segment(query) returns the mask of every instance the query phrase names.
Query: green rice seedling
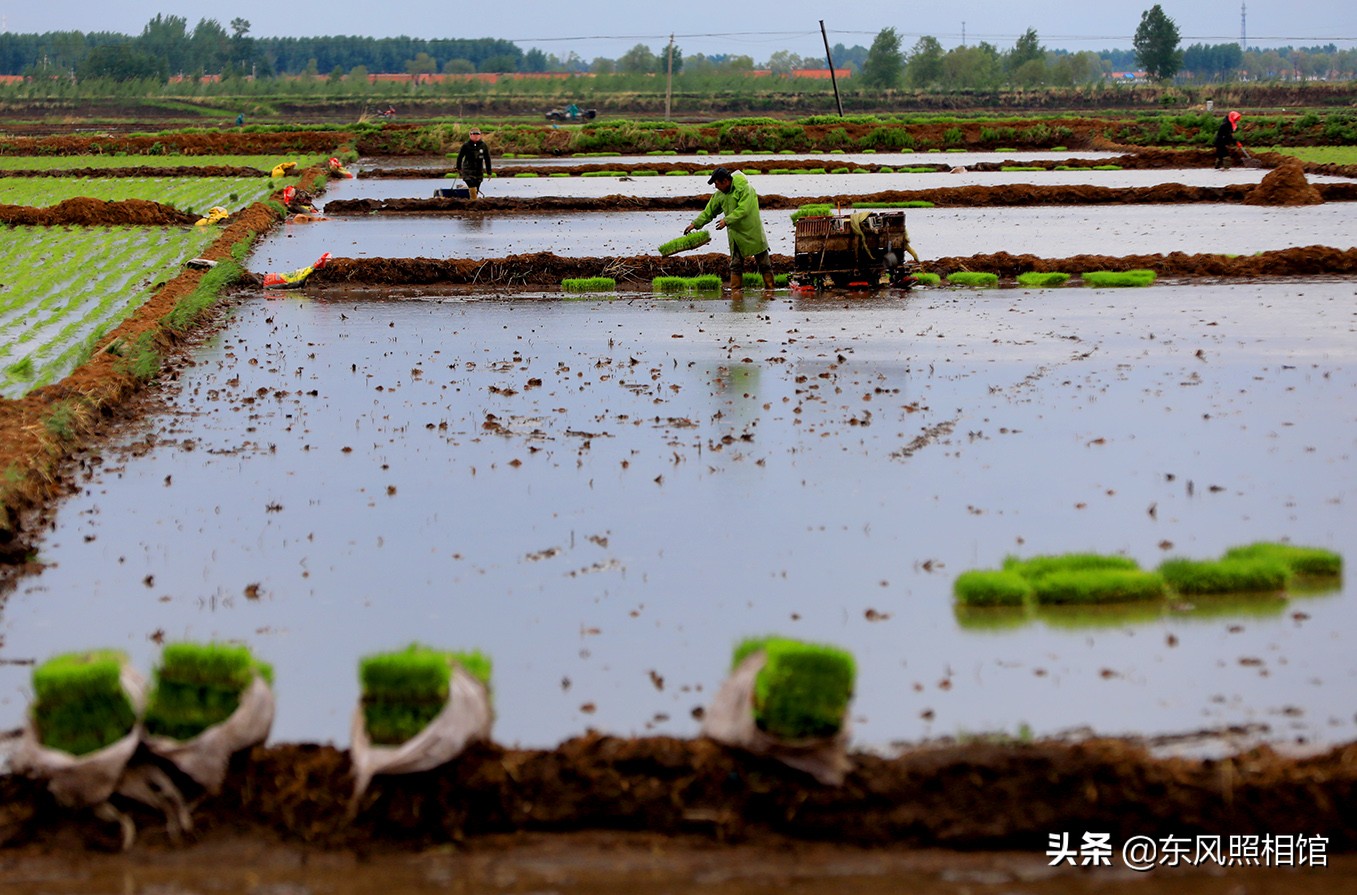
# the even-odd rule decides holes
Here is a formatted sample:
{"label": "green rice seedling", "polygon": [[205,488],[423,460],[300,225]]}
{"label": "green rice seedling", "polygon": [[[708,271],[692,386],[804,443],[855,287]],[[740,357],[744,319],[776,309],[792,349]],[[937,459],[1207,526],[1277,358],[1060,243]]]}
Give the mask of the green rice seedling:
{"label": "green rice seedling", "polygon": [[720,275],[714,274],[705,274],[687,278],[688,283],[688,287],[694,291],[704,292],[721,291],[724,284],[723,279]]}
{"label": "green rice seedling", "polygon": [[[762,274],[758,272],[749,272],[747,271],[743,273],[743,284],[748,287],[763,287],[763,282]],[[785,286],[791,274],[783,273],[774,275],[774,285],[778,287]]]}
{"label": "green rice seedling", "polygon": [[790,175],[796,173],[796,170],[785,168],[775,168],[769,170],[767,173],[771,175]]}
{"label": "green rice seedling", "polygon": [[796,154],[796,151],[792,149],[783,149],[779,150],[778,154],[785,155],[792,155]]}
{"label": "green rice seedling", "polygon": [[831,169],[829,173],[838,175],[850,173],[851,169],[848,167],[837,167],[832,169]]}
{"label": "green rice seedling", "polygon": [[491,674],[491,661],[479,651],[461,652],[444,652],[413,643],[404,650],[370,656],[361,660],[359,672],[364,719],[369,738],[377,745],[395,745],[405,742],[423,730],[442,710],[448,698],[453,666],[458,665],[488,688]]}
{"label": "green rice seedling", "polygon": [[910,174],[923,173],[935,173],[935,169],[931,167],[921,166],[909,166],[907,167],[902,167],[897,169],[897,173],[906,173]]}
{"label": "green rice seedling", "polygon": [[548,174],[548,177],[557,178],[568,178],[572,176],[569,172],[552,172]]}
{"label": "green rice seedling", "polygon": [[995,288],[998,283],[998,275],[990,272],[959,271],[948,275],[947,280],[950,285],[965,286],[975,288]]}
{"label": "green rice seedling", "polygon": [[630,171],[630,175],[634,177],[639,176],[658,176],[660,172],[653,169],[638,169]]}
{"label": "green rice seedling", "polygon": [[891,167],[887,166],[883,166],[878,169],[878,173],[893,173],[896,171]]}
{"label": "green rice seedling", "polygon": [[180,740],[191,740],[208,728],[224,721],[238,709],[241,695],[257,674],[271,683],[273,674],[272,667],[255,659],[244,645],[179,643],[166,646],[155,674],[154,688],[148,701],[144,723],[148,733]]}
{"label": "green rice seedling", "polygon": [[838,148],[830,150],[830,154],[845,154],[845,150],[841,148]]}
{"label": "green rice seedling", "polygon": [[1017,606],[1025,604],[1033,594],[1032,584],[1026,577],[1014,571],[996,570],[972,570],[961,573],[954,582],[953,591],[957,601],[970,606]]}
{"label": "green rice seedling", "polygon": [[873,201],[857,202],[852,206],[855,210],[866,209],[892,209],[915,208],[930,208],[935,207],[935,203],[925,200],[909,200],[897,202],[879,202]]}
{"label": "green rice seedling", "polygon": [[581,177],[618,177],[625,176],[626,172],[622,171],[608,170],[601,170],[599,171],[587,171],[580,174]]}
{"label": "green rice seedling", "polygon": [[1150,270],[1130,270],[1126,271],[1097,271],[1082,273],[1081,278],[1086,285],[1097,288],[1145,287],[1155,282],[1156,274]]}
{"label": "green rice seedling", "polygon": [[601,292],[616,290],[616,283],[614,278],[606,277],[588,277],[586,278],[571,278],[563,279],[561,285],[563,291],[574,293]]}
{"label": "green rice seedling", "polygon": [[1111,164],[1103,165],[1092,166],[1092,170],[1107,171],[1117,171],[1122,170],[1122,166]]}
{"label": "green rice seedling", "polygon": [[541,176],[539,172],[518,172],[514,174],[514,178],[536,178]]}
{"label": "green rice seedling", "polygon": [[1002,565],[1003,570],[1014,571],[1030,579],[1035,579],[1054,572],[1097,570],[1123,570],[1130,571],[1139,570],[1139,563],[1129,557],[1091,553],[1069,553],[1057,555],[1038,555],[1024,560],[1012,555],[1005,558]]}
{"label": "green rice seedling", "polygon": [[660,255],[665,257],[705,245],[711,241],[711,234],[705,230],[697,230],[663,243],[658,250]]}
{"label": "green rice seedling", "polygon": [[1135,569],[1084,569],[1071,571],[1054,571],[1036,578],[1032,581],[1034,597],[1039,604],[1093,604],[1138,602],[1163,599],[1164,593],[1164,579],[1156,573]]}
{"label": "green rice seedling", "polygon": [[917,284],[931,286],[936,286],[941,284],[941,277],[939,274],[927,272],[916,272],[910,276]]}
{"label": "green rice seedling", "polygon": [[1285,588],[1290,577],[1290,570],[1286,563],[1274,557],[1254,557],[1200,561],[1182,558],[1172,558],[1160,564],[1158,571],[1168,585],[1183,595],[1208,595],[1279,591]]}
{"label": "green rice seedling", "polygon": [[802,169],[799,173],[807,175],[822,175],[826,174],[826,169],[822,167],[818,167],[814,168]]}
{"label": "green rice seedling", "polygon": [[665,173],[668,176],[689,176],[689,172],[679,169],[674,169],[676,170],[671,170]]}
{"label": "green rice seedling", "polygon": [[1000,147],[995,150],[996,152],[1003,153],[1015,153],[1017,150],[1011,147]]}
{"label": "green rice seedling", "polygon": [[128,658],[117,650],[97,650],[57,656],[35,667],[32,676],[35,699],[30,711],[39,741],[45,746],[79,756],[104,748],[126,736],[136,724],[136,713],[121,683],[121,671]]}
{"label": "green rice seedling", "polygon": [[1061,286],[1070,279],[1069,273],[1028,271],[1018,275],[1017,281],[1019,285],[1028,288],[1051,288]]}
{"label": "green rice seedling", "polygon": [[1342,575],[1342,559],[1340,554],[1323,548],[1309,547],[1276,542],[1257,542],[1252,544],[1232,548],[1224,554],[1224,559],[1253,558],[1274,558],[1285,563],[1294,574],[1309,577],[1334,577]]}
{"label": "green rice seedling", "polygon": [[1000,168],[1001,172],[1030,172],[1043,171],[1044,169],[1039,166],[1029,166],[1005,165]]}
{"label": "green rice seedling", "polygon": [[652,290],[656,292],[681,292],[688,290],[688,278],[680,276],[660,276],[652,279]]}
{"label": "green rice seedling", "polygon": [[834,207],[827,203],[811,203],[813,204],[802,205],[793,212],[790,219],[795,222],[804,217],[826,216],[830,216],[834,214]]}
{"label": "green rice seedling", "polygon": [[852,654],[832,646],[806,643],[782,637],[749,638],[738,645],[733,653],[732,668],[752,653],[763,651],[766,663],[756,678],[753,711],[757,727],[771,734],[786,739],[832,736],[840,730],[854,689],[856,670]]}
{"label": "green rice seedling", "polygon": [[871,173],[868,169],[860,167],[856,167],[851,170],[851,173],[856,174],[864,174]]}
{"label": "green rice seedling", "polygon": [[1063,152],[1068,151],[1067,146],[1056,146],[1051,148],[1051,151],[1056,152]]}

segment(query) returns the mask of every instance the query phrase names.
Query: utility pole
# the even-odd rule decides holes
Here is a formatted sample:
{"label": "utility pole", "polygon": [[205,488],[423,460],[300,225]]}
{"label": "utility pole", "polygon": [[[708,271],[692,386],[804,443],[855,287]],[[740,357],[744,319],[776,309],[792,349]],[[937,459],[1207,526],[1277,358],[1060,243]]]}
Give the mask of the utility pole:
{"label": "utility pole", "polygon": [[961,45],[964,49],[966,46],[966,24],[964,19],[961,24],[962,25],[961,40]]}
{"label": "utility pole", "polygon": [[1246,32],[1246,3],[1241,2],[1241,30],[1240,45],[1241,51],[1247,49]]}
{"label": "utility pole", "polygon": [[671,33],[668,47],[667,58],[667,81],[666,92],[665,115],[666,122],[670,119],[672,90],[673,64],[674,34]]}
{"label": "utility pole", "polygon": [[839,117],[843,118],[843,109],[837,85],[837,81],[835,70],[824,24],[824,20],[819,20],[820,28],[825,49],[827,62],[829,69],[835,97],[836,105]]}

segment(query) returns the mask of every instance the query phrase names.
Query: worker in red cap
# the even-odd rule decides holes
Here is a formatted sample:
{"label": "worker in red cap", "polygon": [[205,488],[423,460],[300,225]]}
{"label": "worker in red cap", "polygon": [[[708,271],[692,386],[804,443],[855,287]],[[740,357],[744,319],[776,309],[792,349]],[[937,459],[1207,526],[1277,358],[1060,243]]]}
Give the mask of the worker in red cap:
{"label": "worker in red cap", "polygon": [[1236,134],[1239,122],[1242,116],[1239,111],[1230,111],[1217,130],[1214,142],[1215,150],[1215,169],[1224,169],[1229,168],[1229,159],[1236,147],[1242,148],[1242,144],[1238,140]]}

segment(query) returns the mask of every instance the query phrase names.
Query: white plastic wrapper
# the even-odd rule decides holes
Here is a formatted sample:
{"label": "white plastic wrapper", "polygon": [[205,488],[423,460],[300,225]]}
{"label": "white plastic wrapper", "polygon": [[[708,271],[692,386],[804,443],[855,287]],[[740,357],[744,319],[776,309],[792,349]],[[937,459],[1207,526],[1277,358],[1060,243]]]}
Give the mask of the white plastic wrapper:
{"label": "white plastic wrapper", "polygon": [[356,711],[353,719],[350,755],[355,781],[353,804],[364,794],[373,777],[379,774],[405,774],[430,770],[454,760],[473,742],[490,740],[493,713],[488,692],[480,682],[460,667],[455,665],[451,677],[447,702],[438,715],[418,734],[398,746],[374,746],[368,737],[361,704]]}
{"label": "white plastic wrapper", "polygon": [[274,694],[266,681],[256,674],[252,682],[241,694],[239,706],[226,720],[205,730],[191,740],[181,741],[166,737],[146,735],[145,741],[148,748],[156,755],[167,760],[213,795],[220,793],[231,756],[237,752],[264,742],[269,735],[275,712]]}
{"label": "white plastic wrapper", "polygon": [[760,651],[745,658],[724,681],[704,715],[701,734],[725,745],[773,758],[791,767],[809,774],[822,784],[839,786],[852,766],[847,756],[849,725],[846,715],[838,733],[831,737],[784,740],[759,729],[755,721],[753,709],[756,677],[765,664],[765,655]]}
{"label": "white plastic wrapper", "polygon": [[[12,763],[14,770],[32,778],[46,780],[50,791],[65,806],[79,808],[102,804],[113,794],[128,763],[136,751],[142,734],[139,720],[127,735],[106,747],[82,756],[76,756],[61,750],[48,748],[40,742],[31,715],[26,722]],[[138,719],[143,714],[147,693],[147,680],[134,668],[124,663],[119,679]]]}

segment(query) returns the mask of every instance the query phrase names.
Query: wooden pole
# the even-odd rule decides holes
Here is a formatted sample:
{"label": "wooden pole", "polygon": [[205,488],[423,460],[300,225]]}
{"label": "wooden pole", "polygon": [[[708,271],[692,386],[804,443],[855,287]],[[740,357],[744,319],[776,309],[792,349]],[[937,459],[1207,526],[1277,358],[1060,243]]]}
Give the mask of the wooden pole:
{"label": "wooden pole", "polygon": [[826,57],[831,77],[837,109],[839,117],[843,118],[843,109],[837,85],[837,81],[834,66],[823,19],[819,23],[826,54]]}

